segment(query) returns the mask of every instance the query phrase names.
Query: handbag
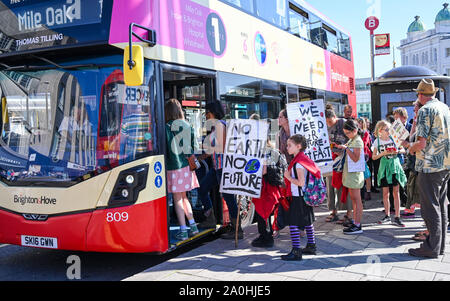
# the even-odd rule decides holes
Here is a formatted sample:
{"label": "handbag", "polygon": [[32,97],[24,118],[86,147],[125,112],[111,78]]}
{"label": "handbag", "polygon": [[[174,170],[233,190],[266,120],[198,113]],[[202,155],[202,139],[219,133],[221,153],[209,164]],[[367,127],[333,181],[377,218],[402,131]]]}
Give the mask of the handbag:
{"label": "handbag", "polygon": [[345,160],[346,154],[344,151],[344,153],[340,155],[333,160],[333,171],[338,172],[343,172],[345,164]]}
{"label": "handbag", "polygon": [[369,168],[366,162],[364,174],[364,179],[367,179],[371,177],[371,173]]}
{"label": "handbag", "polygon": [[285,211],[288,211],[290,207],[291,198],[286,196],[286,187],[280,187],[281,194],[281,198],[279,199],[279,203],[280,203]]}
{"label": "handbag", "polygon": [[199,168],[200,166],[200,165],[197,160],[195,155],[192,155],[186,159],[188,159],[189,166],[191,171],[193,171]]}

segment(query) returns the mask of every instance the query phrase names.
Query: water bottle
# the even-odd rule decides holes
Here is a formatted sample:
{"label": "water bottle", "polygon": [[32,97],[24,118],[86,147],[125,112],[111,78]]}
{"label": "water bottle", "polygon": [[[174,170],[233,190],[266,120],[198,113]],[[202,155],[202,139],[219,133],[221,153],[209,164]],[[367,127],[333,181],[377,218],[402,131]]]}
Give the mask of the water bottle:
{"label": "water bottle", "polygon": [[198,160],[196,156],[194,161],[196,166],[196,169],[199,169],[201,166],[200,162]]}

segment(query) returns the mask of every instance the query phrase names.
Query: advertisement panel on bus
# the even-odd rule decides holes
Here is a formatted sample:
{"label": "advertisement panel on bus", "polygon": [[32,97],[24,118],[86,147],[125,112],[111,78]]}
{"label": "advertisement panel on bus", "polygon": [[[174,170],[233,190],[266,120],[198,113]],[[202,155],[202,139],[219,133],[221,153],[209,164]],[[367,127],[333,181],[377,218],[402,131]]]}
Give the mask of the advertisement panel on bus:
{"label": "advertisement panel on bus", "polygon": [[351,84],[354,77],[354,67],[352,62],[259,19],[251,16],[219,1],[209,1],[209,8],[196,2],[183,0],[170,0],[156,1],[152,0],[147,2],[136,1],[132,4],[138,8],[133,16],[122,15],[129,3],[114,2],[109,43],[123,47],[128,40],[128,24],[133,21],[150,28],[156,31],[157,45],[151,48],[145,48],[145,54],[150,58],[226,72],[230,72],[308,87],[348,94],[353,88]]}

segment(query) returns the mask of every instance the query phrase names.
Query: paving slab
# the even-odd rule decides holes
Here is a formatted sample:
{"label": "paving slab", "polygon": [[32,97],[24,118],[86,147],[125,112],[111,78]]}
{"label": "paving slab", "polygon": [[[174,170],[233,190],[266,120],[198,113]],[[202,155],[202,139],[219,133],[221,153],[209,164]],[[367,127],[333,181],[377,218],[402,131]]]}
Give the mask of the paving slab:
{"label": "paving slab", "polygon": [[[342,225],[324,222],[329,213],[325,205],[315,209],[316,220],[315,225],[317,255],[304,255],[302,262],[284,262],[280,256],[291,251],[291,242],[288,228],[283,229],[275,240],[274,247],[265,249],[252,247],[250,242],[258,236],[256,224],[252,225],[244,229],[245,239],[240,240],[236,249],[234,241],[217,239],[137,274],[124,280],[129,281],[321,281],[444,281],[450,280],[450,245],[448,245],[445,254],[436,259],[428,259],[413,257],[408,254],[408,249],[420,247],[420,243],[414,241],[410,238],[417,232],[425,229],[418,210],[416,218],[404,219],[405,228],[399,228],[391,224],[378,225],[377,221],[384,215],[378,198],[366,203],[363,218],[363,234],[349,236],[344,234]],[[302,247],[306,244],[306,238],[301,238]],[[341,217],[346,212],[340,212]]]}

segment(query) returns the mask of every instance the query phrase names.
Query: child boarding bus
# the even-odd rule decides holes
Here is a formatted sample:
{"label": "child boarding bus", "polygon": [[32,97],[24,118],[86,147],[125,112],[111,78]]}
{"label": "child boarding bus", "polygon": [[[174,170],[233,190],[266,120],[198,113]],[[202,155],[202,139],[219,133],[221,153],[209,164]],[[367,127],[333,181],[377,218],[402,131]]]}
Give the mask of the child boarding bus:
{"label": "child boarding bus", "polygon": [[[220,100],[228,118],[247,118],[255,112],[262,118],[276,118],[286,103],[322,98],[341,112],[344,105],[349,104],[356,108],[351,40],[347,32],[302,0],[145,0],[82,0],[18,1],[0,0],[0,95],[1,103],[0,130],[0,243],[45,248],[105,252],[144,252],[165,253],[182,245],[187,241],[177,241],[174,235],[177,225],[170,196],[166,193],[164,100],[176,97],[183,105],[188,121],[193,124],[200,143],[207,133],[203,127],[205,106],[209,101]],[[145,149],[134,150],[126,140],[127,119],[132,114],[144,115]],[[217,228],[203,229],[188,242],[215,231],[227,223],[227,209],[220,198],[214,198],[214,206],[219,224]],[[194,209],[202,210],[193,192],[191,198]],[[243,210],[244,218],[252,219],[250,210]]]}

